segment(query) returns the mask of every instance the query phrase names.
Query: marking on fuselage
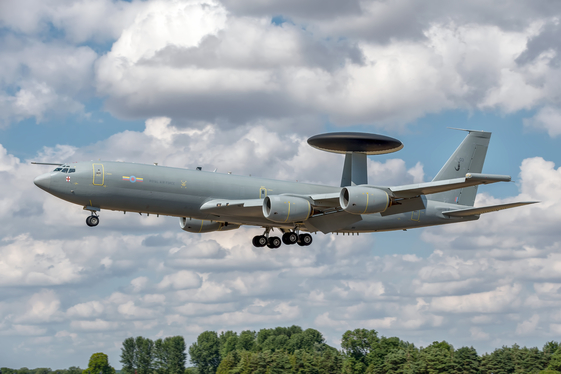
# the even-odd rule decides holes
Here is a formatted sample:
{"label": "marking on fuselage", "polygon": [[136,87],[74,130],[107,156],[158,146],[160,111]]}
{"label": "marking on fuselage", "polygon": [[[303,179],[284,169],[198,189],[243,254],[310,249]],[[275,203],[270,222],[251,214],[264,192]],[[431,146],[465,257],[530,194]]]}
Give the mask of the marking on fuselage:
{"label": "marking on fuselage", "polygon": [[185,181],[181,180],[181,184],[180,188],[187,188],[186,185],[187,181]]}
{"label": "marking on fuselage", "polygon": [[139,177],[136,177],[132,175],[133,176],[123,176],[122,179],[124,181],[130,181],[132,183],[137,183],[135,182],[141,183],[143,182],[143,178]]}

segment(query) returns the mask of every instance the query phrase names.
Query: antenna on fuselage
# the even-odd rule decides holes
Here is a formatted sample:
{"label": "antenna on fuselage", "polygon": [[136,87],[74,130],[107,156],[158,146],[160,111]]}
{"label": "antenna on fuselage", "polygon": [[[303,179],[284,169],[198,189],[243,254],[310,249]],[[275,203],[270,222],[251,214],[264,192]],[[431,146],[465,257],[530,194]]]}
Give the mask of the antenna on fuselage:
{"label": "antenna on fuselage", "polygon": [[401,150],[404,147],[400,140],[385,136],[376,134],[352,132],[336,132],[316,135],[308,139],[308,144],[315,148],[325,151],[335,153],[345,154],[345,158],[341,182],[341,187],[364,184],[368,184],[367,167],[367,156],[391,153]]}

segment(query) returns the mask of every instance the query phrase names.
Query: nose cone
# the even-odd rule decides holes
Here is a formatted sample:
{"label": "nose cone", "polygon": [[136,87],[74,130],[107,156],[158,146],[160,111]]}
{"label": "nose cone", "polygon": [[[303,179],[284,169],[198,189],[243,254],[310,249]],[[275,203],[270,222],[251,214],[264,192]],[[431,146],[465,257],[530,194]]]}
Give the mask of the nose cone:
{"label": "nose cone", "polygon": [[34,179],[34,184],[40,188],[46,191],[48,191],[50,187],[51,177],[50,173],[48,173],[39,176]]}

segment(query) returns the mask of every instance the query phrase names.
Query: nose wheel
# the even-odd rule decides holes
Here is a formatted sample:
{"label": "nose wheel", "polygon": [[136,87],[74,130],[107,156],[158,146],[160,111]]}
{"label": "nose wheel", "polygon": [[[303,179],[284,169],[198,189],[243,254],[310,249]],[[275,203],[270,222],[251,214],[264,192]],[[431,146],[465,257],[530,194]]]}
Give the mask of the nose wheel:
{"label": "nose wheel", "polygon": [[87,217],[86,220],[86,224],[90,227],[94,227],[98,225],[99,223],[99,217],[96,215],[92,214],[92,215]]}

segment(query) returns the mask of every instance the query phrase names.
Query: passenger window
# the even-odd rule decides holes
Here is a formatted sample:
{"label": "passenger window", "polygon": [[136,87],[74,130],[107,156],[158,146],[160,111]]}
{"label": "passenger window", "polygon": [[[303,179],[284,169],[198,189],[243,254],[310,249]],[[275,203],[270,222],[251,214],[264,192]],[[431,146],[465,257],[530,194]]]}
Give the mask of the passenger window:
{"label": "passenger window", "polygon": [[70,170],[69,168],[69,173],[74,173],[75,171],[74,167],[73,169],[72,167]]}
{"label": "passenger window", "polygon": [[65,168],[61,170],[62,173],[66,173],[69,171],[67,170],[69,169]]}

